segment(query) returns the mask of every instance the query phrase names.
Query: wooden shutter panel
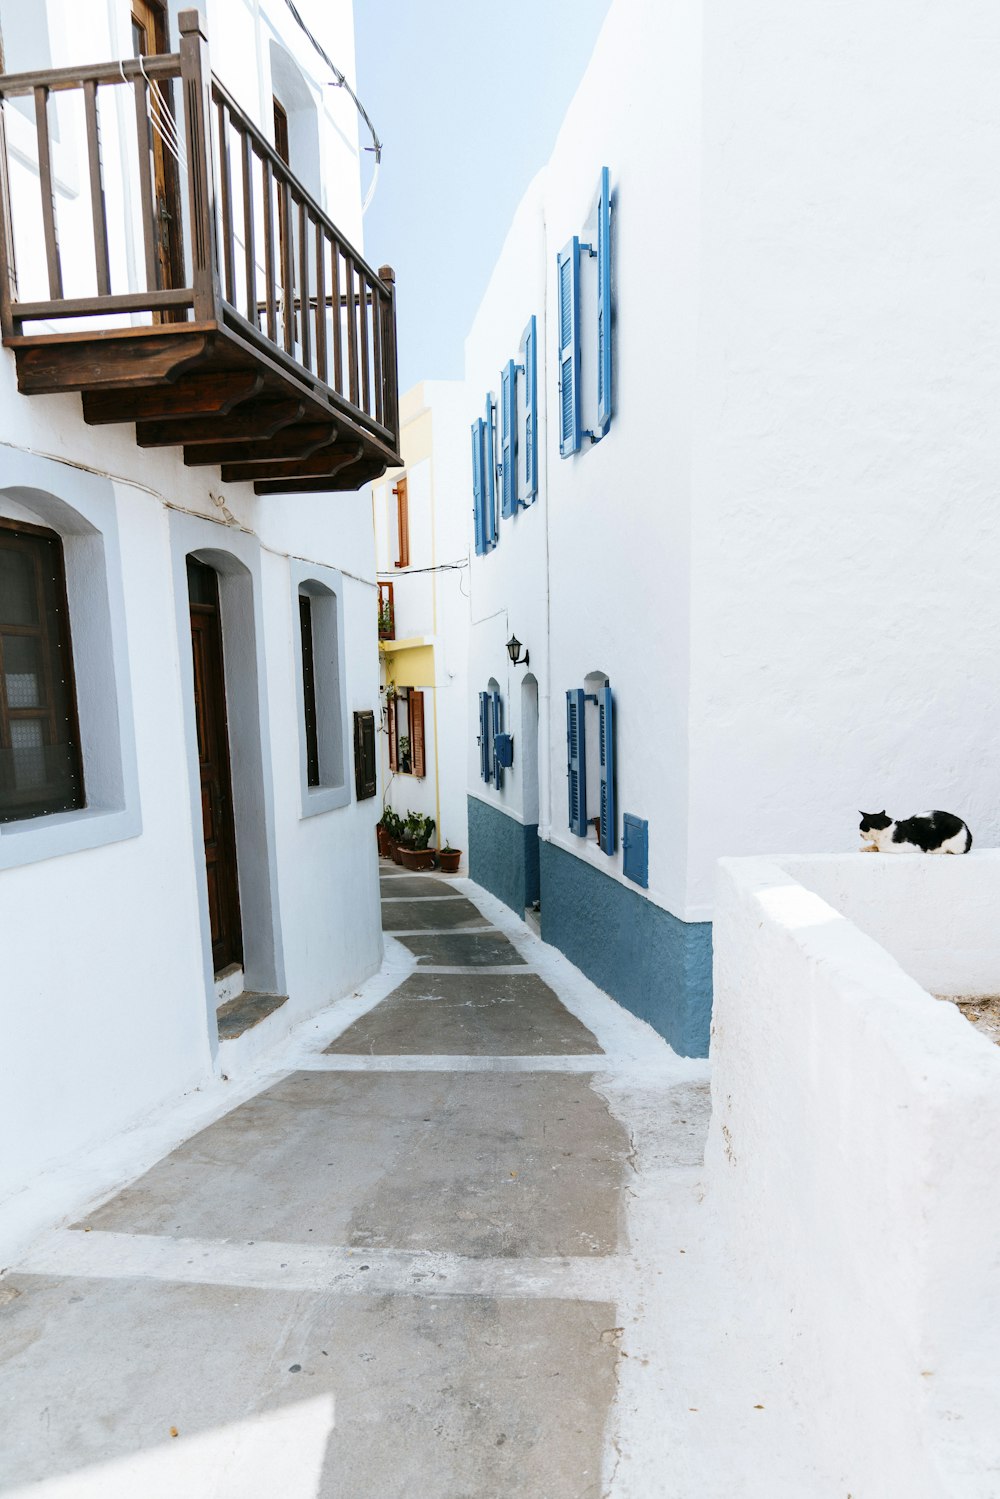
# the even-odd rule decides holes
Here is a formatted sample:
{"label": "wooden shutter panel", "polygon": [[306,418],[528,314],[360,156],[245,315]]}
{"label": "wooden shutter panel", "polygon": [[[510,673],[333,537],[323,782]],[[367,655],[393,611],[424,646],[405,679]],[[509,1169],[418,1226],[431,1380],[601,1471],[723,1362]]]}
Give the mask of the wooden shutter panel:
{"label": "wooden shutter panel", "polygon": [[389,763],[390,771],[396,772],[398,768],[398,762],[396,728],[396,709],[394,697],[389,697],[387,703],[387,724],[389,744]]}
{"label": "wooden shutter panel", "polygon": [[479,714],[480,732],[479,736],[480,758],[480,775],[484,782],[488,782],[490,778],[490,755],[489,751],[490,737],[489,733],[490,723],[490,700],[489,693],[481,691],[479,695]]}
{"label": "wooden shutter panel", "polygon": [[615,762],[614,706],[610,685],[606,685],[598,692],[598,705],[600,740],[600,847],[606,854],[613,855],[616,849]]}
{"label": "wooden shutter panel", "polygon": [[408,700],[409,710],[410,750],[412,775],[423,778],[426,774],[425,763],[424,695],[422,691],[415,691],[411,689]]}
{"label": "wooden shutter panel", "polygon": [[410,560],[408,506],[408,492],[406,479],[402,477],[394,488],[397,504],[398,559],[394,565],[398,568],[408,567]]}
{"label": "wooden shutter panel", "polygon": [[375,734],[374,713],[370,710],[354,712],[354,738],[356,794],[358,801],[375,796],[377,789],[377,771],[375,747]]}
{"label": "wooden shutter panel", "polygon": [[585,702],[584,689],[572,689],[567,692],[568,812],[570,830],[578,836],[585,837],[587,829],[586,802]]}
{"label": "wooden shutter panel", "polygon": [[517,504],[517,428],[516,405],[516,368],[513,360],[509,360],[501,372],[500,424],[501,428],[501,513],[504,518],[512,517],[515,513]]}
{"label": "wooden shutter panel", "polygon": [[486,553],[483,467],[483,458],[484,436],[482,418],[471,425],[474,516],[475,551],[478,556]]}
{"label": "wooden shutter panel", "polygon": [[557,258],[559,351],[558,355],[560,412],[560,455],[565,458],[578,451],[582,441],[580,406],[580,355],[578,322],[579,298],[579,265],[580,247],[578,237],[574,236]]}
{"label": "wooden shutter panel", "polygon": [[611,211],[609,170],[602,168],[598,215],[597,255],[598,296],[598,403],[597,424],[600,435],[604,435],[610,426],[612,411],[612,318],[611,295]]}
{"label": "wooden shutter panel", "polygon": [[492,727],[491,742],[493,746],[493,777],[496,788],[501,789],[503,781],[503,768],[500,756],[496,753],[495,738],[503,732],[503,714],[502,701],[498,691],[493,691],[492,696]]}
{"label": "wooden shutter panel", "polygon": [[495,444],[494,437],[494,404],[492,395],[487,395],[484,423],[483,464],[484,486],[484,525],[485,547],[487,551],[495,547],[497,540]]}
{"label": "wooden shutter panel", "polygon": [[538,459],[536,442],[537,426],[537,342],[536,317],[532,314],[523,337],[525,376],[525,484],[522,501],[526,506],[537,496],[538,484]]}

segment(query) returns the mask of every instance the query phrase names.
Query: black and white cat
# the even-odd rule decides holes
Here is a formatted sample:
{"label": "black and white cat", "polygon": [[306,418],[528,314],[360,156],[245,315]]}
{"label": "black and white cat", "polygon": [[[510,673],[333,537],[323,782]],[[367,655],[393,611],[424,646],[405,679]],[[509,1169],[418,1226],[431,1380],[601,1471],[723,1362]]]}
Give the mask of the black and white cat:
{"label": "black and white cat", "polygon": [[966,854],[972,846],[972,834],[965,822],[953,814],[937,810],[918,814],[903,820],[891,820],[884,810],[877,814],[861,813],[860,834],[863,851],[894,853]]}

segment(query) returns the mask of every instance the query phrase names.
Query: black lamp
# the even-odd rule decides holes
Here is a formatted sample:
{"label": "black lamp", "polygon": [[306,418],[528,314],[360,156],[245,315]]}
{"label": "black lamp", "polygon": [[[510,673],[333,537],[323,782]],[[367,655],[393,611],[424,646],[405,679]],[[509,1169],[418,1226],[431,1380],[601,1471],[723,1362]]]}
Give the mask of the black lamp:
{"label": "black lamp", "polygon": [[507,643],[506,648],[510,659],[513,665],[522,664],[526,666],[529,664],[529,652],[525,649],[523,661],[521,655],[522,646],[521,642],[513,634]]}

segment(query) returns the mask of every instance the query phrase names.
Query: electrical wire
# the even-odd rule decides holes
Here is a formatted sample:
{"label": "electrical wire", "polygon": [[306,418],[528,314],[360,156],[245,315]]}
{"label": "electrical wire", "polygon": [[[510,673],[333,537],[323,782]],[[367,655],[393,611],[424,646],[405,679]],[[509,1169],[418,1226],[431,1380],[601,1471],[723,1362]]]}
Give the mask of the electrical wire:
{"label": "electrical wire", "polygon": [[372,146],[363,148],[374,153],[375,165],[373,177],[362,206],[362,215],[366,212],[373,198],[378,179],[382,152],[382,143],[376,132],[371,118],[344,74],[335,64],[304,21],[293,0],[284,0],[295,21],[314,49],[334,76],[335,82],[332,86],[345,89],[368,128],[372,141]]}

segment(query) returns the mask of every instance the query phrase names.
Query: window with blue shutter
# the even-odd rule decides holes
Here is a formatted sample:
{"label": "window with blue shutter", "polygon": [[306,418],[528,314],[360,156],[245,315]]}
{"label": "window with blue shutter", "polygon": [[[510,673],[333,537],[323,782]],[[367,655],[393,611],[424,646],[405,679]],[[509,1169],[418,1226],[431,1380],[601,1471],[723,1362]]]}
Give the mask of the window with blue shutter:
{"label": "window with blue shutter", "polygon": [[490,728],[491,724],[490,715],[491,711],[490,696],[489,692],[481,691],[479,695],[479,722],[480,774],[483,781],[488,783],[491,778],[490,748],[491,740]]}
{"label": "window with blue shutter", "polygon": [[559,348],[558,356],[560,421],[560,455],[566,457],[577,452],[581,445],[579,310],[579,268],[580,246],[578,237],[574,236],[557,258],[557,293]]}
{"label": "window with blue shutter", "polygon": [[517,426],[516,367],[513,360],[509,360],[501,372],[500,433],[501,514],[505,519],[515,515],[517,503]]}
{"label": "window with blue shutter", "polygon": [[479,419],[471,426],[474,515],[475,550],[477,555],[483,555],[486,551],[483,468],[484,423]]}
{"label": "window with blue shutter", "polygon": [[600,847],[608,855],[614,854],[616,847],[615,764],[614,706],[610,685],[606,684],[598,693],[600,788]]}
{"label": "window with blue shutter", "polygon": [[609,429],[612,413],[612,317],[611,294],[611,206],[609,169],[605,166],[602,170],[598,212],[597,253],[597,379],[598,385],[597,436],[603,436]]}
{"label": "window with blue shutter", "polygon": [[525,391],[524,487],[520,497],[521,503],[526,506],[536,498],[538,490],[537,417],[537,335],[536,316],[532,315],[522,337],[521,345],[524,355]]}
{"label": "window with blue shutter", "polygon": [[485,550],[489,551],[496,546],[498,534],[496,508],[496,473],[494,431],[494,410],[495,404],[491,393],[486,399],[486,407],[483,425],[484,434],[483,445],[484,511],[484,528]]}
{"label": "window with blue shutter", "polygon": [[623,816],[623,872],[626,877],[643,888],[648,888],[648,821],[625,812]]}
{"label": "window with blue shutter", "polygon": [[585,705],[585,695],[583,689],[572,689],[567,692],[567,759],[569,828],[576,836],[587,837],[586,797]]}
{"label": "window with blue shutter", "polygon": [[[501,698],[499,691],[492,691],[492,728],[491,743],[503,732],[503,715]],[[493,777],[496,788],[501,789],[503,781],[503,767],[501,759],[497,754],[494,743],[493,754]]]}

